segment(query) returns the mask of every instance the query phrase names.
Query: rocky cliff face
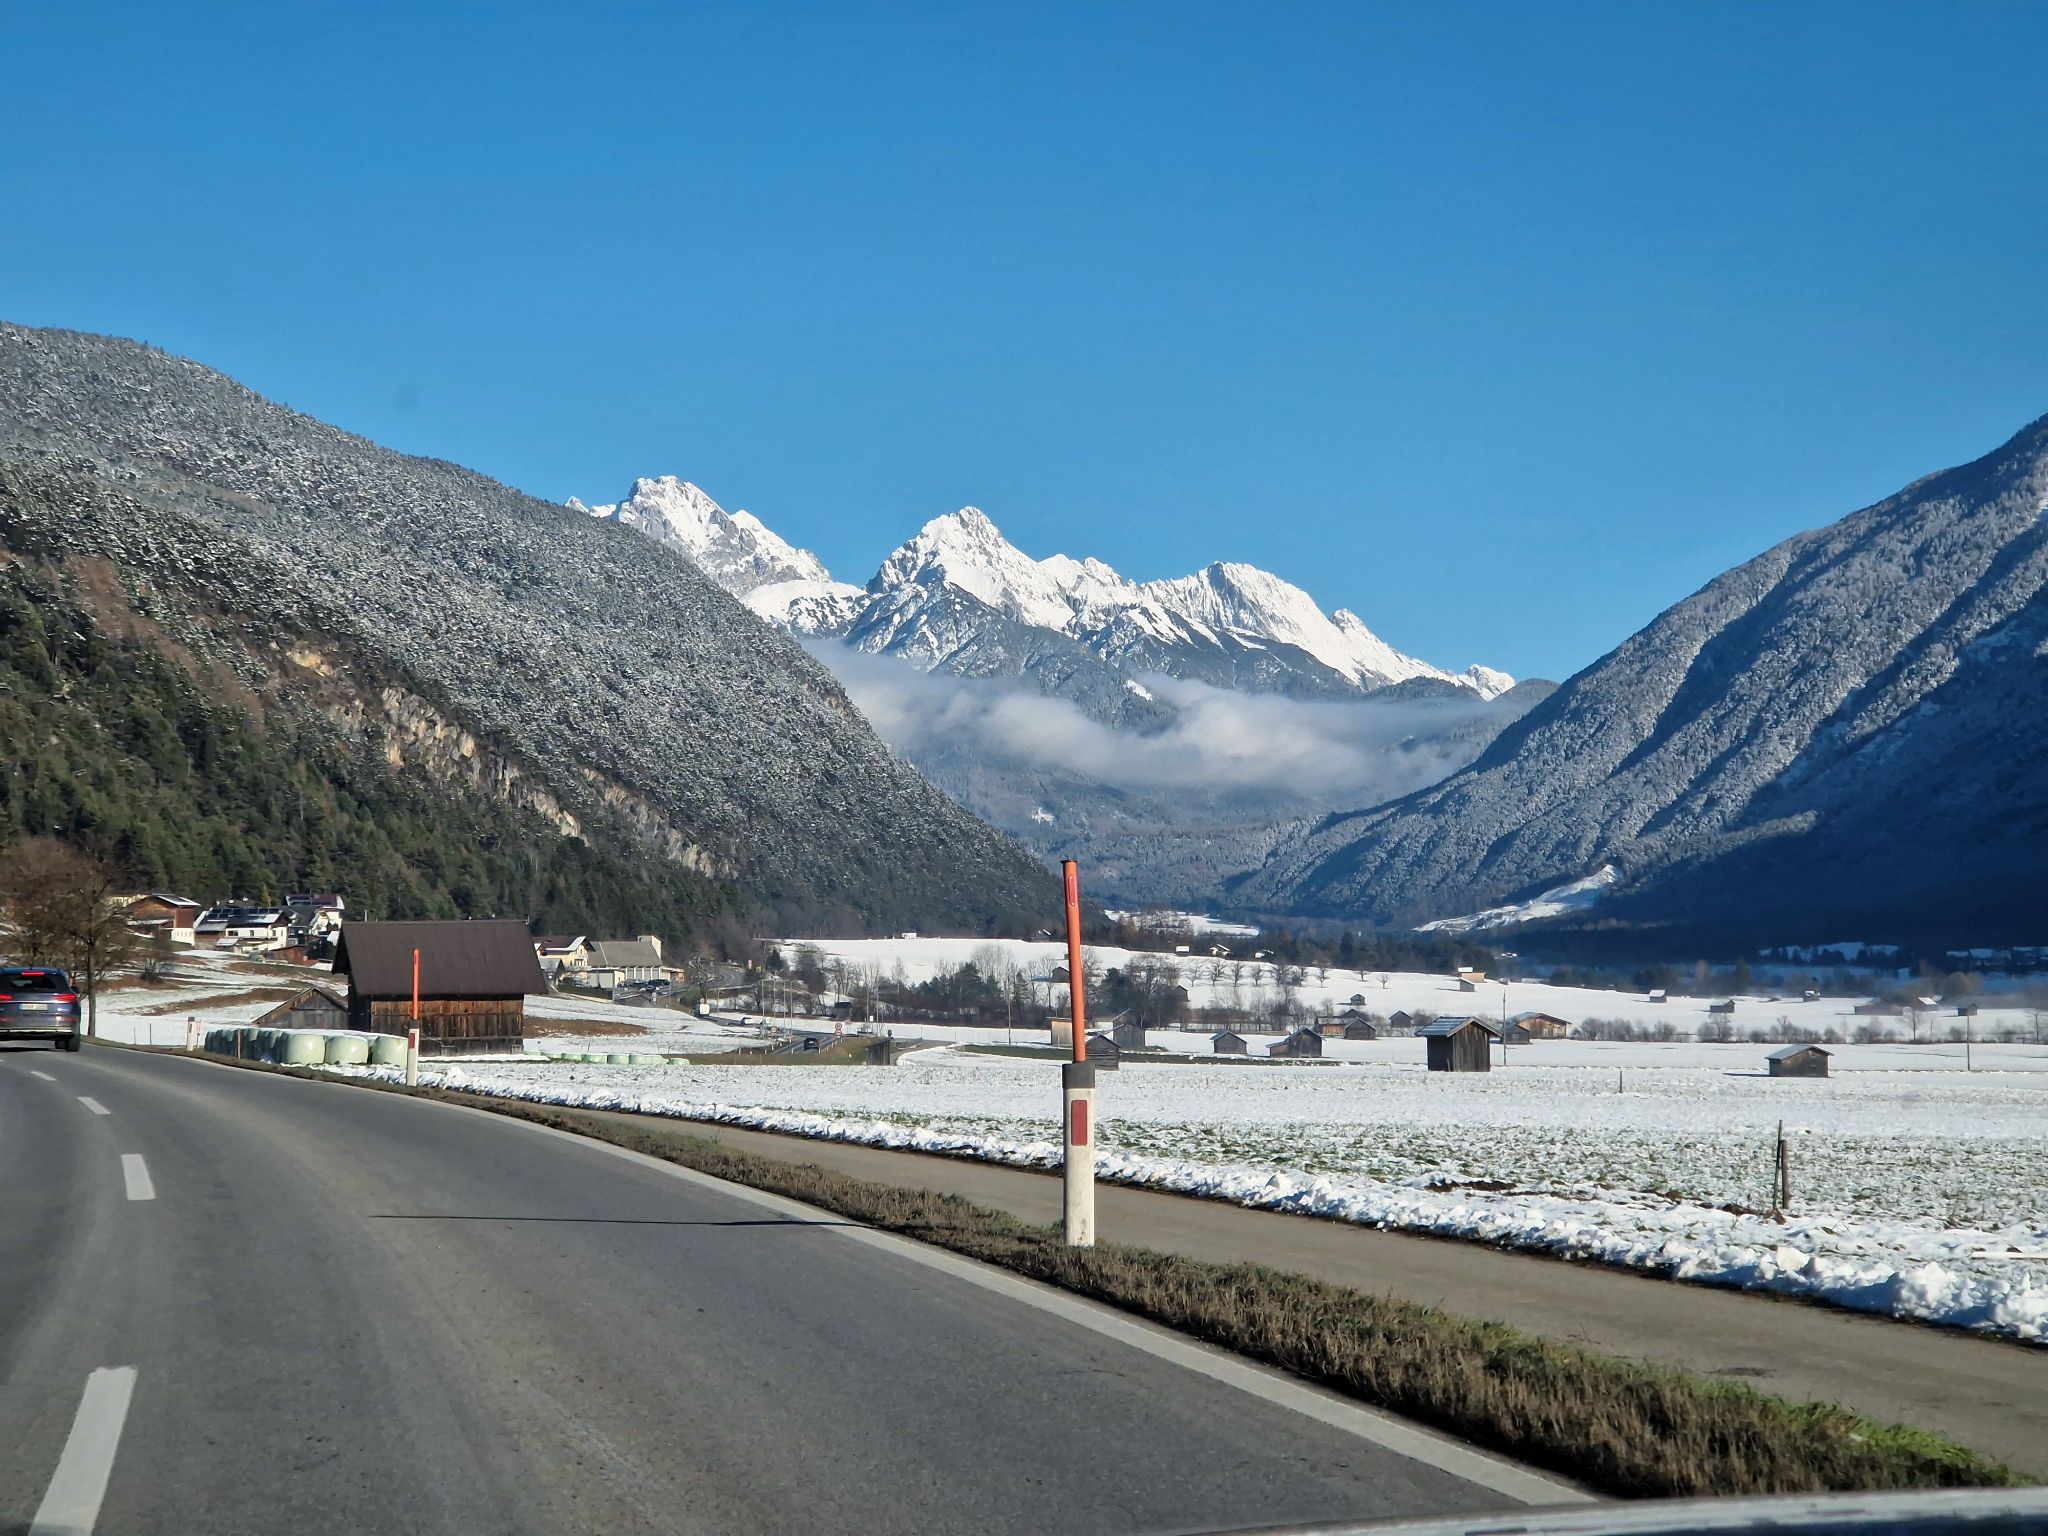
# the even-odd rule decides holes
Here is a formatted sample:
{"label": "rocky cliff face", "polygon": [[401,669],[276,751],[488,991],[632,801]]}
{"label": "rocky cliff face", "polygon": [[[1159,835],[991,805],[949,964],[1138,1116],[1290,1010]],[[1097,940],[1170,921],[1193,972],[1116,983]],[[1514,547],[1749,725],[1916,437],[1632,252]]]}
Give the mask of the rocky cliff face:
{"label": "rocky cliff face", "polygon": [[1878,505],[1779,545],[1677,604],[1499,735],[1473,764],[1433,788],[1369,812],[1328,818],[1291,839],[1238,892],[1253,902],[1403,920],[1472,911],[1615,863],[1624,878],[1580,923],[1647,925],[1741,939],[1939,938],[1952,942],[2037,941],[2048,929],[2048,906],[2035,873],[2048,850],[2048,595],[2048,417],[1977,462],[1925,478]]}
{"label": "rocky cliff face", "polygon": [[[565,836],[620,842],[692,879],[708,872],[757,905],[844,923],[1014,926],[1057,904],[1047,877],[1021,849],[974,820],[887,752],[824,669],[707,579],[685,554],[604,520],[541,502],[450,464],[401,456],[265,401],[211,370],[126,341],[0,325],[0,462],[14,471],[5,546],[18,558],[74,568],[88,555],[104,561],[168,653],[216,645],[225,631],[246,631],[249,657],[298,650],[325,657],[327,670],[285,662],[290,708],[319,711],[346,694],[391,747],[390,771],[507,787]],[[348,669],[376,673],[375,688],[349,689]]]}

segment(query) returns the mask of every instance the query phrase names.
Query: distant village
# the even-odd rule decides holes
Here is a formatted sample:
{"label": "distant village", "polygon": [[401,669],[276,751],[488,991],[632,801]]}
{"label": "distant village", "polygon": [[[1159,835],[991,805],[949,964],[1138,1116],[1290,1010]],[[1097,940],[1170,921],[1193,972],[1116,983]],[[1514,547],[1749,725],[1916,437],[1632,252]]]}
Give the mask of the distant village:
{"label": "distant village", "polygon": [[[403,1033],[415,1018],[435,1054],[519,1050],[526,1038],[526,998],[551,994],[761,1021],[823,1021],[824,1030],[914,1034],[918,1024],[1044,1031],[1071,1045],[1066,965],[1024,966],[995,944],[948,971],[911,983],[901,971],[835,960],[810,943],[762,940],[743,961],[673,955],[657,935],[534,934],[517,921],[375,922],[356,919],[341,892],[300,892],[273,903],[233,901],[208,905],[173,893],[149,892],[123,901],[145,968],[194,949],[278,968],[303,967],[323,977],[257,1022],[264,1025]],[[1653,987],[1637,995],[1672,1012],[1669,1024],[1484,1007],[1497,980],[1471,962],[1436,972],[1473,1001],[1466,1010],[1374,1009],[1367,981],[1343,1003],[1328,963],[1301,964],[1299,940],[1177,915],[1112,914],[1120,964],[1102,964],[1099,950],[1084,951],[1094,1057],[1104,1065],[1149,1049],[1147,1031],[1172,1030],[1212,1058],[1314,1061],[1327,1042],[1415,1038],[1432,1071],[1487,1071],[1511,1049],[1559,1039],[1742,1041],[1783,1046],[1767,1057],[1771,1075],[1826,1075],[1829,1046],[1856,1041],[1970,1036],[1979,1006],[1966,996],[1893,991],[1846,1008],[1842,1027],[1812,1028],[1751,1020],[1737,1033],[1735,996],[1679,1002],[1673,989]],[[1809,985],[1793,995],[1810,1004],[1820,995]],[[1300,1000],[1313,979],[1314,1007]]]}

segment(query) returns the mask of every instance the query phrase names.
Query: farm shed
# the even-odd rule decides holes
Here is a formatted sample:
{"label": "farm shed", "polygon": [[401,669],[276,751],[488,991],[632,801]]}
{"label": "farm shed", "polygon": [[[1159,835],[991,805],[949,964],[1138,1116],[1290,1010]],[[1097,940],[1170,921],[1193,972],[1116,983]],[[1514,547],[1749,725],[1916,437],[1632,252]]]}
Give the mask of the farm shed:
{"label": "farm shed", "polygon": [[546,984],[526,926],[515,920],[344,923],[333,963],[334,974],[350,978],[349,1028],[403,1035],[410,1026],[414,950],[418,950],[421,1048],[425,1055],[522,1051],[525,1031],[524,998],[546,992]]}
{"label": "farm shed", "polygon": [[1830,1052],[1816,1045],[1790,1045],[1771,1052],[1767,1058],[1769,1076],[1774,1077],[1828,1077]]}
{"label": "farm shed", "polygon": [[1520,1029],[1529,1040],[1554,1039],[1568,1038],[1570,1026],[1569,1022],[1557,1016],[1538,1011],[1528,1011],[1513,1015],[1509,1022]]}
{"label": "farm shed", "polygon": [[1361,1040],[1368,1041],[1376,1039],[1378,1035],[1378,1027],[1367,1018],[1361,1016],[1347,1019],[1343,1024],[1342,1037],[1347,1040]]}
{"label": "farm shed", "polygon": [[1211,1035],[1210,1042],[1213,1053],[1219,1055],[1248,1055],[1248,1045],[1244,1036],[1232,1030],[1222,1030]]}
{"label": "farm shed", "polygon": [[1300,1058],[1321,1057],[1323,1050],[1323,1037],[1313,1028],[1302,1027],[1295,1030],[1280,1041],[1269,1047],[1268,1056],[1276,1058]]}
{"label": "farm shed", "polygon": [[1706,1011],[1711,1016],[1732,1016],[1735,1012],[1735,1002],[1731,999],[1710,1003]]}
{"label": "farm shed", "polygon": [[1491,1066],[1490,1052],[1497,1035],[1495,1028],[1477,1017],[1439,1018],[1417,1032],[1426,1042],[1427,1068],[1431,1071],[1489,1071]]}
{"label": "farm shed", "polygon": [[1900,1018],[1903,1009],[1896,1003],[1883,1000],[1873,1000],[1868,1002],[1856,1005],[1851,1010],[1855,1016]]}
{"label": "farm shed", "polygon": [[1411,1036],[1423,1025],[1429,1022],[1429,1015],[1412,1012],[1408,1010],[1397,1010],[1388,1017],[1384,1031],[1387,1036]]}
{"label": "farm shed", "polygon": [[255,1027],[294,1029],[338,1030],[350,1028],[348,1003],[326,987],[308,986],[253,1021]]}
{"label": "farm shed", "polygon": [[1087,1038],[1087,1059],[1100,1070],[1118,1070],[1123,1049],[1116,1038],[1109,1033],[1091,1032]]}
{"label": "farm shed", "polygon": [[[1116,1015],[1106,1022],[1098,1024],[1098,1029],[1102,1035],[1112,1040],[1119,1050],[1143,1050],[1146,1046],[1146,1033],[1141,1021],[1127,1011]],[[1091,1043],[1096,1036],[1091,1031]]]}

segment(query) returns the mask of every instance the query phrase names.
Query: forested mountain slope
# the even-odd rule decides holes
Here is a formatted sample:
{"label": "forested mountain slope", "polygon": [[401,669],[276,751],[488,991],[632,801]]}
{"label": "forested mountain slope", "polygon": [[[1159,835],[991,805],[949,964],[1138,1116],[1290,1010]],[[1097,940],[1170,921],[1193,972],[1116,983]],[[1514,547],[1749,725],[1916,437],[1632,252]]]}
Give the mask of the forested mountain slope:
{"label": "forested mountain slope", "polygon": [[[15,598],[62,626],[74,610],[94,623],[89,639],[170,663],[208,707],[232,711],[231,736],[309,763],[337,796],[409,796],[530,851],[531,859],[605,868],[625,880],[671,885],[683,910],[730,908],[834,925],[1019,926],[1057,905],[1049,878],[1021,849],[973,819],[887,752],[824,669],[674,553],[619,527],[531,498],[454,465],[396,454],[265,401],[213,371],[122,340],[0,325],[0,547]],[[392,906],[479,909],[522,899],[563,915],[525,875],[466,892],[448,873],[423,873],[416,888],[393,887]],[[200,765],[197,806],[250,793],[233,760]],[[25,746],[10,736],[6,819],[21,822]],[[335,779],[329,750],[352,763],[345,785]]]}
{"label": "forested mountain slope", "polygon": [[1366,813],[1328,818],[1287,842],[1237,893],[1251,903],[1406,920],[1476,910],[1615,862],[1624,876],[1615,893],[1575,922],[1654,928],[1737,941],[1907,938],[1950,942],[2039,941],[2048,936],[2048,899],[2038,873],[2048,854],[2048,581],[2048,417],[1977,462],[1925,478],[1878,505],[1777,546],[1676,605],[1502,733],[1474,763],[1438,786]]}

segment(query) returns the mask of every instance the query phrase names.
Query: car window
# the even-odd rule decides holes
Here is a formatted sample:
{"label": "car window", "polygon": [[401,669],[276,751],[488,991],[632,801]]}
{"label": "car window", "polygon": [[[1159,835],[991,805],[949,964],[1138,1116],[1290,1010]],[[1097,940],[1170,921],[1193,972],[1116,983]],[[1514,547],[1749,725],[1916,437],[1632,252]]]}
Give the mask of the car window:
{"label": "car window", "polygon": [[0,991],[19,992],[67,992],[71,990],[68,976],[61,971],[41,969],[0,970]]}

